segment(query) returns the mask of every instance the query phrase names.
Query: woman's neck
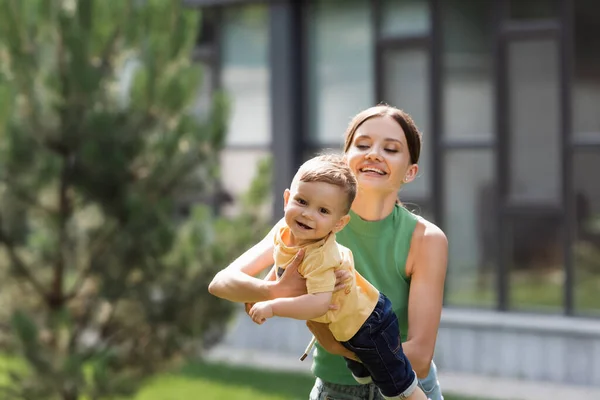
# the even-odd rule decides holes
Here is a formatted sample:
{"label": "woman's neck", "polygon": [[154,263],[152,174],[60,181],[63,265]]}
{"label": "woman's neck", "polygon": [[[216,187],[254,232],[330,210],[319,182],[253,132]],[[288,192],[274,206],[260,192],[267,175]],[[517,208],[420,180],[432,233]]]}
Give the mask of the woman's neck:
{"label": "woman's neck", "polygon": [[384,194],[374,193],[370,194],[358,192],[352,206],[352,211],[364,220],[369,221],[376,221],[384,219],[393,212],[397,199],[397,194],[395,193]]}

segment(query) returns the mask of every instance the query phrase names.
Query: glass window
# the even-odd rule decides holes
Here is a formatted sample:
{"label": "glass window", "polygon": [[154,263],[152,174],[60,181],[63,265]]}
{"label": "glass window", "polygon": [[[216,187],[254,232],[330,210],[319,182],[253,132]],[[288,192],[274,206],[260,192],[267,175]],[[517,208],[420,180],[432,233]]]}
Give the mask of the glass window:
{"label": "glass window", "polygon": [[560,112],[558,70],[558,51],[556,41],[543,39],[511,42],[508,48],[510,153],[509,190],[511,201],[519,203],[536,203],[559,204],[561,196]]}
{"label": "glass window", "polygon": [[600,102],[600,51],[600,6],[596,0],[578,0],[573,3],[575,10],[575,63],[573,88],[574,104],[573,108],[574,130],[576,137],[600,139],[600,115],[598,111]]}
{"label": "glass window", "polygon": [[559,0],[509,0],[509,13],[510,19],[517,20],[554,19],[559,15]]}
{"label": "glass window", "polygon": [[222,28],[222,84],[230,100],[231,113],[229,121],[227,143],[235,145],[265,145],[270,143],[270,97],[269,74],[268,45],[268,16],[266,6],[261,4],[234,8],[224,8]]}
{"label": "glass window", "polygon": [[383,97],[386,102],[409,113],[413,118],[423,135],[423,144],[419,162],[419,175],[414,181],[404,187],[400,193],[402,201],[415,202],[422,207],[429,201],[431,176],[429,172],[430,164],[431,150],[433,146],[429,132],[430,120],[429,103],[429,58],[427,50],[422,48],[411,48],[398,50],[389,50],[385,52],[383,61],[384,65],[384,77],[385,81]]}
{"label": "glass window", "polygon": [[508,260],[510,273],[509,292],[509,305],[513,309],[561,311],[563,303],[564,261],[562,238],[561,214],[557,212],[556,214],[536,215],[520,215],[512,218],[508,227]]}
{"label": "glass window", "polygon": [[[226,148],[221,152],[220,159],[220,174],[223,193],[223,197],[221,206],[225,206],[223,211],[226,213],[233,213],[240,210],[241,202],[237,201],[227,201],[239,199],[250,187],[257,175],[260,162],[270,157],[270,149],[256,149]],[[267,206],[271,205],[271,201],[266,201]],[[277,193],[276,196],[282,196],[282,193]]]}
{"label": "glass window", "polygon": [[446,296],[448,304],[465,306],[484,306],[491,307],[496,304],[496,244],[497,240],[495,218],[497,212],[493,182],[494,176],[494,159],[492,150],[451,150],[446,154],[444,173],[445,191],[443,200],[445,220],[445,230],[449,243],[449,264],[446,282],[447,292]]}
{"label": "glass window", "polygon": [[574,245],[575,287],[575,308],[578,313],[588,313],[600,314],[600,302],[597,295],[600,291],[600,188],[597,175],[591,172],[600,170],[600,152],[591,150],[587,151],[576,152],[574,156],[574,181],[576,210],[575,214],[576,226],[576,237]]}
{"label": "glass window", "polygon": [[425,35],[429,33],[431,24],[429,0],[382,0],[381,6],[382,37],[391,37],[421,35]]}
{"label": "glass window", "polygon": [[370,9],[368,0],[324,0],[311,3],[308,7],[308,38],[309,60],[308,72],[309,92],[308,110],[310,122],[309,137],[318,144],[342,144],[344,133],[352,117],[360,111],[373,105],[373,53]]}
{"label": "glass window", "polygon": [[450,138],[469,139],[493,139],[493,75],[492,54],[493,50],[491,13],[492,2],[477,0],[447,0],[442,3],[443,71],[444,135]]}
{"label": "glass window", "polygon": [[192,108],[192,112],[199,117],[202,118],[207,116],[211,106],[213,91],[212,78],[213,80],[213,72],[210,64],[206,63],[201,63],[202,73],[202,81],[201,85],[198,89],[197,96]]}

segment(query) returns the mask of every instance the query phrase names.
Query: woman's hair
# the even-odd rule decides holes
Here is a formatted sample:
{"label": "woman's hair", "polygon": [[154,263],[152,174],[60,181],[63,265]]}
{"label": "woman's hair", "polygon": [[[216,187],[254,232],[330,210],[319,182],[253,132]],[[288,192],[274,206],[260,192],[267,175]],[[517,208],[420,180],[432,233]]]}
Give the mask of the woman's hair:
{"label": "woman's hair", "polygon": [[345,135],[344,154],[348,151],[351,145],[357,130],[364,122],[372,118],[388,116],[394,119],[404,131],[409,152],[411,165],[417,163],[419,159],[421,148],[422,135],[415,124],[411,116],[402,110],[396,108],[385,104],[380,104],[366,109],[357,114],[351,121],[346,131]]}

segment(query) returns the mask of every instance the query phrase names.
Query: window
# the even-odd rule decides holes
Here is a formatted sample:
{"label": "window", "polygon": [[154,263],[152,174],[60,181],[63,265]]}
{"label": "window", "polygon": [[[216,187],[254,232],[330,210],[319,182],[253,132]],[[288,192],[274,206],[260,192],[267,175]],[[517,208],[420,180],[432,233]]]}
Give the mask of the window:
{"label": "window", "polygon": [[600,51],[600,23],[600,7],[596,0],[576,0],[573,4],[575,11],[575,55],[573,87],[573,118],[574,132],[577,139],[584,139],[600,141],[600,114],[597,109],[600,102]]}
{"label": "window", "polygon": [[492,307],[496,300],[496,265],[495,258],[497,237],[496,222],[496,201],[493,183],[494,173],[494,159],[492,150],[450,150],[445,157],[444,177],[445,189],[443,200],[446,229],[449,245],[449,265],[447,275],[447,302],[452,305],[483,306]]}
{"label": "window", "polygon": [[360,111],[373,105],[373,73],[372,69],[373,59],[372,32],[369,2],[365,0],[322,0],[308,3],[308,74],[309,90],[308,109],[310,125],[309,138],[313,143],[320,145],[341,145],[344,133],[352,117]]}
{"label": "window", "polygon": [[382,37],[391,37],[421,35],[429,33],[431,22],[429,4],[429,0],[382,0],[381,5]]}
{"label": "window", "polygon": [[509,15],[511,20],[519,20],[517,21],[530,20],[551,19],[556,18],[559,13],[559,0],[509,0]]}
{"label": "window", "polygon": [[493,98],[492,29],[492,2],[477,0],[447,0],[442,3],[443,73],[444,136],[448,139],[487,140],[491,141],[493,137]]}
{"label": "window", "polygon": [[210,63],[200,62],[202,70],[202,81],[197,93],[196,99],[192,107],[192,112],[201,119],[207,116],[209,112],[213,96],[213,72]]}
{"label": "window", "polygon": [[577,313],[593,314],[600,315],[600,303],[597,298],[600,290],[600,188],[597,175],[591,172],[600,171],[600,150],[589,149],[578,151],[574,156],[574,175],[576,236],[573,251],[575,270],[575,308]]}
{"label": "window", "polygon": [[558,47],[554,39],[537,39],[514,41],[508,43],[509,109],[510,148],[509,153],[509,198],[511,203],[546,204],[560,205],[561,187],[560,113],[558,67]]}
{"label": "window", "polygon": [[510,285],[509,302],[512,309],[518,309],[552,311],[561,311],[563,306],[564,283],[564,255],[562,243],[562,233],[561,216],[553,213],[525,214],[513,216],[508,224],[507,237],[508,250],[507,248],[510,276]]}
{"label": "window", "polygon": [[228,129],[227,144],[232,145],[269,145],[271,136],[270,127],[270,100],[268,42],[268,16],[266,6],[260,4],[235,8],[228,8],[224,9],[222,28],[222,83],[230,102],[230,117]]}

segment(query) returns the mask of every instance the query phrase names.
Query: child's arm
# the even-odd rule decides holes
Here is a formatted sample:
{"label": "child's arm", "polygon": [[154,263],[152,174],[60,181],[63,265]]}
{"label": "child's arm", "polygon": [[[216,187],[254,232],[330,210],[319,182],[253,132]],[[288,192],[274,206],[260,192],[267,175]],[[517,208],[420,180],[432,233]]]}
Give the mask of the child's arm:
{"label": "child's arm", "polygon": [[328,312],[332,297],[332,292],[321,292],[323,293],[308,294],[293,298],[282,298],[271,300],[274,316],[284,317],[305,320],[317,318]]}
{"label": "child's arm", "polygon": [[301,296],[290,298],[280,298],[256,303],[252,308],[249,313],[255,323],[261,324],[268,318],[275,316],[291,318],[302,320],[308,320],[317,318],[328,312],[333,292],[323,292],[314,294],[306,294]]}

